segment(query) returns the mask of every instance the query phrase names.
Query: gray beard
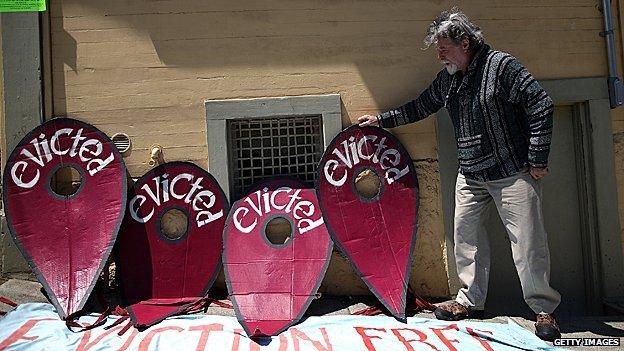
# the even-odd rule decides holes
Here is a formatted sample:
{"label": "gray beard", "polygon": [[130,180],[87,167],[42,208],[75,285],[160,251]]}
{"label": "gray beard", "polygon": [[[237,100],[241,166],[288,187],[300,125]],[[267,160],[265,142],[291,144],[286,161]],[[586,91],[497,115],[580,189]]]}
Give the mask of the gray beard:
{"label": "gray beard", "polygon": [[458,66],[454,64],[450,63],[448,64],[446,64],[445,67],[448,73],[451,75],[455,74],[458,70]]}

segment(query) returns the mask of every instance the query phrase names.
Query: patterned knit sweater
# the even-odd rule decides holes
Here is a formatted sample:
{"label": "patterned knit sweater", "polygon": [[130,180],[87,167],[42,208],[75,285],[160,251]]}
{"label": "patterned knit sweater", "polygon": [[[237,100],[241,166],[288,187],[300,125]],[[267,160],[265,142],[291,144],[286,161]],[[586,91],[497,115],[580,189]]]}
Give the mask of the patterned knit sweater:
{"label": "patterned knit sweater", "polygon": [[420,120],[446,107],[452,120],[457,144],[457,154],[460,172],[470,179],[489,181],[508,177],[517,173],[529,165],[535,167],[546,167],[550,148],[552,130],[553,103],[551,99],[538,83],[518,60],[507,53],[492,50],[485,44],[477,51],[463,78],[460,70],[452,76],[445,69],[440,72],[430,86],[417,98],[400,107],[380,114],[378,118],[382,127],[390,128]]}

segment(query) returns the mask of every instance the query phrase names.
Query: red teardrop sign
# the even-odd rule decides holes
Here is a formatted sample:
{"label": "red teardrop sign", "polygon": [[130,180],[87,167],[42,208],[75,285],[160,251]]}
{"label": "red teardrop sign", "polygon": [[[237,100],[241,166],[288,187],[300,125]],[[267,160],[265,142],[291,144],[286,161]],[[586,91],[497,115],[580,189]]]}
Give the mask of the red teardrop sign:
{"label": "red teardrop sign", "polygon": [[[249,336],[267,336],[276,335],[300,319],[314,297],[327,270],[333,245],[325,227],[314,189],[307,189],[289,179],[283,180],[277,179],[265,183],[233,205],[224,232],[224,265],[227,285],[238,319]],[[278,243],[272,242],[267,233],[267,228],[275,218],[280,218],[275,226],[284,225],[290,227],[290,236]]]}
{"label": "red teardrop sign", "polygon": [[[392,314],[401,320],[405,318],[406,295],[416,238],[418,201],[418,184],[414,167],[410,156],[395,137],[381,128],[352,126],[340,133],[334,138],[322,157],[318,170],[319,180],[317,186],[317,192],[327,227],[335,243],[348,258],[354,269],[377,297]],[[369,193],[359,192],[357,184],[364,176],[377,178],[379,186]]]}
{"label": "red teardrop sign", "polygon": [[190,304],[205,296],[214,282],[221,267],[222,234],[229,208],[227,200],[220,186],[211,174],[194,164],[187,162],[169,162],[155,168],[140,178],[130,191],[126,216],[119,239],[118,250],[118,261],[122,286],[130,315],[135,326],[145,327],[156,323],[171,315],[177,314]]}
{"label": "red teardrop sign", "polygon": [[[57,118],[40,125],[23,138],[10,155],[3,176],[3,193],[7,221],[14,240],[44,288],[60,316],[64,318],[82,309],[111,252],[124,213],[126,201],[126,169],[121,157],[111,140],[103,133],[91,125],[69,118]],[[63,174],[68,175],[72,173],[79,178],[79,186],[64,189],[56,182]]]}

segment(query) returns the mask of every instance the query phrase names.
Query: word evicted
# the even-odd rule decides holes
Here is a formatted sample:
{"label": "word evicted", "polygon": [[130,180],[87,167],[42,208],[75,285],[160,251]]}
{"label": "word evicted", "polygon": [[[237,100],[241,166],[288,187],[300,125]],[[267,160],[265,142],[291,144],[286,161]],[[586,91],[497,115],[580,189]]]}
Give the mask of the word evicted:
{"label": "word evicted", "polygon": [[[11,169],[11,176],[14,183],[21,188],[31,188],[36,185],[40,177],[40,168],[43,167],[53,159],[53,155],[62,156],[68,155],[72,158],[78,157],[83,162],[87,162],[86,168],[90,176],[93,176],[104,168],[113,161],[114,157],[112,152],[105,158],[97,158],[103,151],[103,145],[101,141],[96,139],[88,139],[82,135],[83,129],[78,129],[75,135],[71,136],[74,131],[72,128],[62,128],[55,132],[49,140],[45,134],[40,134],[38,138],[32,139],[30,143],[34,146],[36,157],[26,146],[21,150],[20,154],[26,156],[31,163],[25,160],[15,162]],[[69,138],[73,141],[71,147],[67,149],[60,149],[60,139]],[[32,179],[24,179],[27,167],[37,167]]]}
{"label": "word evicted", "polygon": [[[337,170],[339,166],[344,165],[351,169],[357,165],[363,160],[369,160],[380,165],[381,169],[385,171],[385,178],[388,184],[391,184],[399,179],[408,173],[410,168],[406,165],[401,171],[397,167],[401,162],[401,155],[397,149],[391,148],[384,144],[387,138],[383,137],[376,143],[378,136],[372,135],[363,135],[360,139],[356,140],[353,136],[341,143],[342,149],[338,146],[331,152],[339,159],[331,159],[326,162],[323,170],[325,176],[329,183],[337,187],[343,186],[347,179],[347,169],[341,176]],[[374,150],[374,153],[366,153],[365,150]],[[370,143],[373,143],[372,148]]]}
{"label": "word evicted", "polygon": [[[269,192],[267,188],[255,192],[247,196],[241,203],[247,203],[253,211],[252,213],[248,207],[244,206],[237,208],[233,214],[233,219],[235,227],[243,233],[250,233],[257,225],[259,216],[268,214],[275,210],[291,213],[297,222],[297,227],[301,235],[323,224],[323,218],[319,211],[317,212],[313,203],[307,200],[302,201],[300,194],[303,189],[293,189],[289,187],[281,187],[276,190]],[[244,225],[243,222],[249,223],[252,218],[251,224]],[[283,202],[276,201],[277,199],[286,200]],[[248,214],[254,217],[245,218]],[[311,219],[318,216],[318,220]],[[282,192],[285,196],[279,196]]]}
{"label": "word evicted", "polygon": [[[144,191],[147,196],[138,194],[131,199],[129,203],[129,208],[131,216],[134,220],[140,223],[147,223],[152,217],[155,211],[154,207],[167,203],[171,198],[182,200],[187,204],[192,202],[192,209],[197,212],[195,218],[198,228],[223,217],[223,209],[213,213],[212,207],[215,205],[216,197],[213,192],[205,188],[201,183],[204,178],[199,176],[196,180],[193,175],[186,173],[181,173],[169,180],[169,174],[163,174],[152,179],[154,182],[154,189],[151,188],[149,183],[145,184],[140,188]],[[190,184],[190,188],[187,192],[179,193],[176,190],[176,185],[183,180]],[[139,209],[144,206],[153,205],[148,213],[142,217],[139,214]],[[149,203],[148,198],[151,200]]]}

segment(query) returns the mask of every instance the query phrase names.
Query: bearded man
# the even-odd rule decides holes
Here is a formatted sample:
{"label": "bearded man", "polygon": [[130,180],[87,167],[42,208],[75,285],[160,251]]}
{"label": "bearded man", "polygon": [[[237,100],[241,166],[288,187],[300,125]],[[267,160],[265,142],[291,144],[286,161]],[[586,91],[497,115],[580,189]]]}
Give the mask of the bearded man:
{"label": "bearded man", "polygon": [[358,118],[360,126],[378,126],[390,128],[421,120],[445,107],[448,111],[454,126],[459,167],[456,185],[454,225],[454,251],[458,275],[462,285],[454,301],[436,306],[435,314],[438,319],[454,321],[482,314],[486,298],[490,268],[490,250],[486,235],[478,235],[485,231],[484,222],[488,205],[494,203],[510,238],[513,258],[520,280],[525,301],[536,314],[536,336],[551,341],[560,336],[559,328],[552,314],[561,301],[560,294],[550,286],[550,257],[541,208],[541,179],[549,173],[547,166],[551,140],[554,107],[551,99],[538,83],[516,58],[506,53],[493,50],[484,42],[481,30],[460,11],[454,9],[443,13],[429,26],[425,45],[437,45],[437,57],[445,67],[423,93],[414,100],[377,116],[365,115]]}

